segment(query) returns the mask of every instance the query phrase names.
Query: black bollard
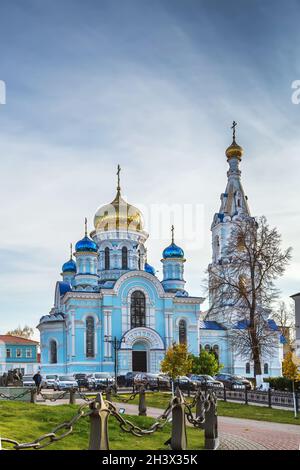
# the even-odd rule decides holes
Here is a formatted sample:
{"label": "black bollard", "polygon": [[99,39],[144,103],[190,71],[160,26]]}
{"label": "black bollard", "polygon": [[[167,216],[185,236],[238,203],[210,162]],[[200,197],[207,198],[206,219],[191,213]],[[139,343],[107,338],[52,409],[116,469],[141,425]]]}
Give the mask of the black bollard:
{"label": "black bollard", "polygon": [[147,416],[146,398],[145,395],[145,388],[142,386],[141,385],[139,392],[139,416]]}

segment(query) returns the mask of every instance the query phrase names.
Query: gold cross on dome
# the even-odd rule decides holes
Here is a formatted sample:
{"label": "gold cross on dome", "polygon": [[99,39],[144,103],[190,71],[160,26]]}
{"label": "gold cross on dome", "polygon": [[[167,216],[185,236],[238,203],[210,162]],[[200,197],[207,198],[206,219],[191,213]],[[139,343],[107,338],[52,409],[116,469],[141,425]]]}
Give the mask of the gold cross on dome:
{"label": "gold cross on dome", "polygon": [[118,163],[117,170],[117,174],[116,172],[118,179],[117,191],[118,190],[120,190],[120,176],[121,168],[119,164]]}
{"label": "gold cross on dome", "polygon": [[172,243],[174,243],[174,225],[171,226],[172,239]]}
{"label": "gold cross on dome", "polygon": [[233,131],[233,141],[235,141],[235,137],[236,129],[235,129],[237,125],[237,124],[234,120],[233,123],[231,127],[231,128]]}

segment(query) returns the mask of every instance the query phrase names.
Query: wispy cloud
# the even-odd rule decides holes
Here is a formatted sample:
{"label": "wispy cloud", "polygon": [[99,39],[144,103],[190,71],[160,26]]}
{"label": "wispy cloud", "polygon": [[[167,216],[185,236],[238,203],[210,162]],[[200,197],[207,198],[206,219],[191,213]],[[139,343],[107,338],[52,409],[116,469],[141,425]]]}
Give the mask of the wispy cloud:
{"label": "wispy cloud", "polygon": [[[269,13],[268,1],[239,2],[159,1],[49,1],[32,1],[1,4],[0,13],[3,20],[0,35],[1,78],[7,84],[7,104],[0,107],[0,147],[1,163],[0,186],[0,250],[1,332],[22,322],[35,325],[41,315],[47,313],[53,302],[53,290],[62,264],[68,256],[68,244],[82,236],[84,216],[88,216],[91,227],[94,214],[99,205],[111,201],[115,190],[115,168],[118,162],[123,166],[122,189],[131,203],[148,207],[152,204],[197,203],[203,206],[203,236],[197,248],[185,239],[178,239],[186,254],[185,275],[189,292],[200,296],[203,273],[210,259],[210,226],[213,214],[219,207],[219,195],[225,189],[227,165],[223,151],[230,142],[230,123],[234,118],[239,122],[238,139],[245,149],[242,165],[243,181],[252,211],[256,215],[267,214],[270,223],[282,231],[284,246],[294,245],[294,259],[281,286],[286,297],[300,282],[299,265],[299,211],[297,193],[299,168],[299,125],[300,107],[291,104],[291,82],[300,77],[297,54],[299,3],[291,1],[288,8],[279,1],[272,2],[272,18]],[[167,237],[151,240],[151,232],[148,244],[148,260],[160,270],[161,251],[169,241]],[[185,232],[178,226],[178,235]]]}

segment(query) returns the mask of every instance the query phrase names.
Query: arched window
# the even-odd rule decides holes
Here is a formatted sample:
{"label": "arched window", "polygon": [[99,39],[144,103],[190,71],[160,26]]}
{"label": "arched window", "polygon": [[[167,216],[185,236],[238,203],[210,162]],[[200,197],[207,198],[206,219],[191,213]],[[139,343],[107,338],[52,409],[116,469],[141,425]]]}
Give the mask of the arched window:
{"label": "arched window", "polygon": [[90,316],[86,318],[86,357],[94,357],[95,355],[95,325],[94,318]]}
{"label": "arched window", "polygon": [[52,364],[56,364],[57,362],[57,344],[55,340],[51,340],[49,345],[50,353],[50,363]]}
{"label": "arched window", "polygon": [[216,343],[213,347],[213,351],[215,355],[216,359],[219,359],[219,347]]}
{"label": "arched window", "polygon": [[182,319],[179,322],[179,343],[182,344],[186,344],[187,342],[187,332],[186,321]]}
{"label": "arched window", "polygon": [[146,326],[146,301],[145,296],[143,292],[138,290],[134,292],[133,293],[131,297],[131,328],[142,327]]}
{"label": "arched window", "polygon": [[245,372],[246,374],[250,374],[250,364],[248,361],[245,365]]}
{"label": "arched window", "polygon": [[210,352],[211,352],[211,346],[208,344],[206,344],[205,347],[205,351]]}
{"label": "arched window", "polygon": [[105,270],[109,270],[110,268],[110,251],[108,247],[106,247],[104,251],[105,255]]}
{"label": "arched window", "polygon": [[141,270],[141,254],[139,249],[138,252],[138,269]]}
{"label": "arched window", "polygon": [[264,363],[264,374],[269,374],[269,367],[268,363]]}
{"label": "arched window", "polygon": [[123,270],[127,270],[128,268],[128,252],[127,247],[123,247],[122,250],[122,268]]}

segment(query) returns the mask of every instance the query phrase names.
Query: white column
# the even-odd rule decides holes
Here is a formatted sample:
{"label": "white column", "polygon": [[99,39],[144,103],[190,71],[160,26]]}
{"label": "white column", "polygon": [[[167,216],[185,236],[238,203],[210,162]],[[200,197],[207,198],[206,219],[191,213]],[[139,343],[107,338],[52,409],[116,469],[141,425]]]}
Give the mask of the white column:
{"label": "white column", "polygon": [[[108,318],[107,316],[108,322],[108,334],[111,340],[112,338],[112,326],[111,311],[108,312]],[[108,346],[108,356],[111,357],[112,355],[112,345],[109,341]]]}
{"label": "white column", "polygon": [[166,312],[165,315],[165,332],[166,344],[166,348],[168,348],[170,343],[169,332],[169,316]]}
{"label": "white column", "polygon": [[108,357],[108,342],[107,342],[105,337],[108,336],[108,324],[107,311],[104,311],[104,356],[107,357]]}
{"label": "white column", "polygon": [[169,316],[169,329],[170,347],[172,344],[174,339],[173,338],[173,314],[170,313]]}
{"label": "white column", "polygon": [[71,311],[71,340],[72,338],[71,345],[71,355],[74,356],[76,355],[75,346],[75,310]]}
{"label": "white column", "polygon": [[[112,332],[111,315],[111,311],[109,310],[105,310],[104,313],[104,336],[108,336],[109,338],[107,339],[111,339]],[[110,343],[107,341],[105,341],[105,357],[111,357],[111,352],[112,348],[111,343]]]}

